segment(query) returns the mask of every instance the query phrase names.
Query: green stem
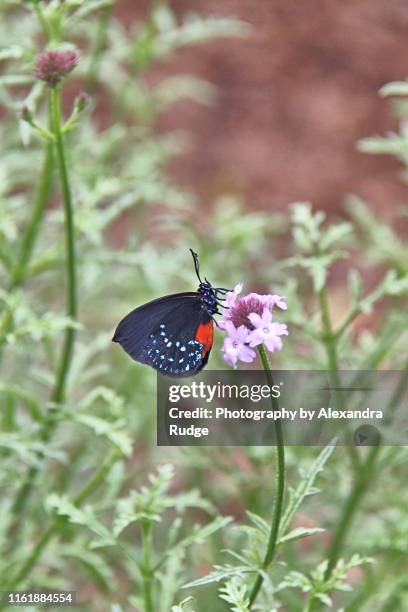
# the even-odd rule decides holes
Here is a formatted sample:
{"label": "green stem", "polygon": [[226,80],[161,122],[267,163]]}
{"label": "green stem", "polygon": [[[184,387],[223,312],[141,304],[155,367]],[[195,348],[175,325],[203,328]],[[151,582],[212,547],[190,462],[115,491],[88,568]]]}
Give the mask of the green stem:
{"label": "green stem", "polygon": [[319,292],[319,299],[323,330],[323,338],[326,349],[329,369],[333,372],[337,372],[339,369],[337,353],[336,340],[335,336],[333,332],[328,301],[326,286],[323,286]]}
{"label": "green stem", "polygon": [[53,37],[51,28],[43,12],[43,9],[40,3],[34,3],[34,9],[41,27],[44,38],[46,43],[50,42]]}
{"label": "green stem", "polygon": [[[336,390],[332,391],[335,404],[340,407],[344,404],[344,398],[341,389],[341,382],[339,378],[339,362],[337,350],[337,345],[338,337],[334,331],[331,318],[326,285],[319,290],[319,300],[323,331],[322,338],[326,351],[329,371],[331,379],[330,384]],[[357,450],[353,447],[348,446],[347,449],[351,463],[356,471],[359,467],[359,458]]]}
{"label": "green stem", "polygon": [[[372,481],[372,477],[378,454],[380,450],[381,446],[372,446],[369,451],[367,457],[358,474],[349,495],[343,508],[328,552],[328,563],[324,577],[325,582],[329,580],[338,561],[347,536],[359,505],[367,490],[368,486]],[[312,612],[319,604],[312,594],[308,603],[307,611]]]}
{"label": "green stem", "polygon": [[[74,322],[77,317],[77,296],[76,273],[76,262],[73,206],[64,148],[61,120],[61,100],[60,87],[51,90],[51,103],[53,126],[53,130],[56,140],[55,146],[59,168],[65,218],[66,261],[67,287],[68,296],[67,305],[67,315]],[[63,402],[66,382],[72,358],[75,336],[75,329],[70,325],[66,330],[61,362],[57,374],[56,382],[51,400],[57,404]]]}
{"label": "green stem", "polygon": [[[281,419],[274,420],[276,435],[277,465],[277,488],[274,509],[269,537],[265,555],[262,565],[262,570],[267,570],[275,555],[277,546],[280,525],[283,509],[283,504],[285,488],[285,458],[283,432]],[[267,355],[264,346],[260,345],[258,348],[259,355],[270,387],[274,387],[274,383]],[[263,583],[263,576],[258,574],[250,594],[249,604],[251,608],[257,597]],[[272,410],[277,411],[279,406],[276,398],[271,397]]]}
{"label": "green stem", "polygon": [[[72,199],[66,162],[61,123],[61,97],[60,88],[56,87],[50,92],[51,114],[51,120],[55,141],[56,157],[58,162],[64,210],[65,222],[66,257],[67,291],[67,315],[74,322],[77,316],[76,258]],[[75,336],[75,329],[70,325],[66,330],[61,358],[57,371],[55,383],[51,398],[52,402],[57,405],[63,403],[65,395],[65,388],[72,358]],[[30,469],[14,501],[12,511],[18,516],[12,528],[14,532],[19,519],[22,515],[36,480],[40,466],[36,465]],[[56,420],[51,416],[46,420],[41,432],[41,441],[46,443],[49,439],[56,425]]]}
{"label": "green stem", "polygon": [[143,581],[144,603],[144,612],[153,612],[154,608],[153,606],[152,591],[151,587],[152,583],[152,527],[150,523],[145,522],[142,527],[143,539],[143,550],[144,554],[143,567]]}
{"label": "green stem", "polygon": [[349,326],[358,315],[361,314],[361,310],[360,306],[356,305],[350,311],[345,317],[343,321],[342,321],[337,329],[334,333],[335,339],[339,339],[348,328]]}
{"label": "green stem", "polygon": [[109,455],[107,460],[102,465],[97,472],[94,473],[94,474],[75,498],[74,503],[75,506],[81,506],[85,500],[91,496],[97,489],[110,471],[113,466],[119,458],[120,454],[117,449],[113,449]]}
{"label": "green stem", "polygon": [[[51,195],[52,187],[53,163],[53,147],[52,143],[47,143],[44,158],[40,181],[35,198],[30,220],[27,225],[23,234],[15,264],[11,276],[9,287],[9,291],[12,292],[22,286],[25,280],[29,263],[39,231],[44,211]],[[11,329],[13,318],[13,314],[11,309],[7,307],[0,323],[0,348],[4,343],[6,338]]]}
{"label": "green stem", "polygon": [[329,549],[328,558],[328,565],[325,574],[325,580],[329,579],[338,560],[346,537],[359,504],[367,489],[367,487],[371,480],[372,473],[379,450],[381,446],[372,446],[369,451],[363,466],[360,469],[360,473],[354,482],[352,489],[344,507],[341,516],[337,523],[337,527]]}
{"label": "green stem", "polygon": [[21,242],[18,258],[12,277],[10,288],[12,290],[18,287],[23,283],[29,262],[36,240],[44,209],[51,194],[53,167],[53,147],[52,143],[47,143],[41,179],[37,195],[35,200],[31,218]]}
{"label": "green stem", "polygon": [[[57,516],[43,534],[30,554],[27,558],[14,578],[7,585],[8,590],[15,590],[22,582],[26,580],[48,544],[58,532],[61,525],[61,517]],[[80,507],[86,499],[90,497],[101,484],[112,467],[119,457],[119,452],[115,449],[110,454],[107,460],[101,466],[76,497],[73,502],[76,507]]]}

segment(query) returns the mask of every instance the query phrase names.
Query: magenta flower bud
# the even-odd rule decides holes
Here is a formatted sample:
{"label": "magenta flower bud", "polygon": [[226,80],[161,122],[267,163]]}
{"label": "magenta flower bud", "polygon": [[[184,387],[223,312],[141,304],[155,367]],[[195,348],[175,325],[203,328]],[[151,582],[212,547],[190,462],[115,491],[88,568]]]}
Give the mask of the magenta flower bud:
{"label": "magenta flower bud", "polygon": [[68,74],[75,68],[79,60],[79,54],[74,51],[53,51],[47,50],[38,55],[36,61],[36,66],[34,74],[37,78],[46,82],[50,87],[54,87]]}
{"label": "magenta flower bud", "polygon": [[88,105],[90,101],[90,97],[86,92],[82,91],[80,91],[80,92],[75,99],[75,104],[79,112],[85,109]]}

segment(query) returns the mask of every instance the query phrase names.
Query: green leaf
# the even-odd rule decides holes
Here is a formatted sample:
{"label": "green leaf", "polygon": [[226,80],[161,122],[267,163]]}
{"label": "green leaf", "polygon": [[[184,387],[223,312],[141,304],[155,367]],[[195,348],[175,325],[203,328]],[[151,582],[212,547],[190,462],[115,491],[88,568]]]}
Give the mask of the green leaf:
{"label": "green leaf", "polygon": [[251,522],[255,525],[256,528],[266,536],[268,536],[270,531],[270,526],[267,521],[266,522],[263,518],[256,514],[250,511],[247,511],[246,513]]}
{"label": "green leaf", "polygon": [[29,466],[33,466],[37,467],[41,466],[41,457],[46,457],[57,461],[63,464],[66,462],[66,454],[49,443],[45,444],[37,441],[30,436],[24,433],[0,433],[0,448],[16,453],[17,457]]}
{"label": "green leaf", "polygon": [[380,95],[384,97],[391,96],[408,96],[408,81],[394,81],[396,82],[391,82],[381,87],[379,91]]}
{"label": "green leaf", "polygon": [[93,509],[89,504],[83,508],[77,508],[69,499],[67,495],[50,494],[46,499],[45,504],[49,511],[55,512],[58,515],[67,518],[69,522],[86,527],[96,534],[105,541],[112,542],[112,537],[110,532],[96,517]]}
{"label": "green leaf", "polygon": [[331,455],[335,447],[328,444],[321,452],[311,466],[305,473],[301,481],[296,490],[292,492],[289,503],[283,516],[280,527],[280,537],[284,537],[293,518],[305,498],[315,492],[314,487],[314,483],[317,476],[323,469],[327,461]]}
{"label": "green leaf", "polygon": [[282,590],[286,588],[295,588],[300,589],[304,593],[312,591],[312,583],[309,577],[301,572],[295,571],[291,571],[282,579],[277,588],[278,591]]}
{"label": "green leaf", "polygon": [[0,393],[7,396],[14,397],[20,400],[30,414],[33,420],[40,422],[43,420],[44,416],[38,403],[29,393],[20,387],[10,384],[0,383]]}
{"label": "green leaf", "polygon": [[233,612],[250,612],[250,602],[245,583],[236,576],[235,576],[219,589],[219,597],[232,606],[230,609]]}
{"label": "green leaf", "polygon": [[314,594],[314,598],[319,600],[320,601],[325,605],[328,607],[332,607],[332,599],[326,593],[318,592]]}
{"label": "green leaf", "polygon": [[71,547],[64,547],[62,554],[66,557],[70,557],[80,563],[88,574],[92,581],[105,591],[113,590],[113,586],[115,582],[114,575],[108,562],[100,555],[86,548],[86,543],[83,542]]}
{"label": "green leaf", "polygon": [[194,597],[190,596],[182,600],[178,605],[176,605],[172,606],[171,611],[172,612],[195,612],[194,607]]}
{"label": "green leaf", "polygon": [[187,536],[178,542],[170,549],[165,552],[166,556],[170,554],[175,550],[185,549],[192,544],[197,543],[201,544],[212,535],[216,532],[225,527],[233,520],[232,517],[228,517],[218,516],[212,521],[204,525],[194,525]]}
{"label": "green leaf", "polygon": [[358,302],[360,300],[362,292],[362,281],[360,273],[356,269],[352,269],[349,273],[348,278],[348,285],[350,294],[354,301],[354,302]]}
{"label": "green leaf", "polygon": [[187,588],[191,588],[199,586],[202,586],[213,583],[218,583],[225,580],[229,579],[235,576],[243,576],[248,573],[252,573],[256,570],[246,567],[248,566],[234,566],[228,565],[224,566],[214,565],[214,571],[207,575],[203,577],[183,585],[182,589]]}
{"label": "green leaf", "polygon": [[364,153],[380,155],[389,154],[401,158],[404,160],[408,154],[408,141],[404,138],[397,134],[391,134],[386,137],[374,137],[361,139],[357,144],[357,148],[360,152]]}
{"label": "green leaf", "polygon": [[13,45],[7,48],[1,49],[0,50],[0,61],[8,60],[13,59],[19,59],[23,57],[24,53],[24,48],[19,46],[20,45]]}
{"label": "green leaf", "polygon": [[113,3],[113,0],[87,0],[82,6],[71,15],[67,22],[71,25],[84,19],[92,13],[102,9],[111,7]]}
{"label": "green leaf", "polygon": [[343,241],[346,238],[352,233],[352,225],[347,222],[342,223],[330,225],[325,231],[323,231],[319,246],[321,250],[327,250],[331,248],[335,243]]}
{"label": "green leaf", "polygon": [[27,75],[14,75],[11,74],[7,75],[0,76],[0,86],[9,87],[24,86],[32,84],[34,81],[34,77]]}
{"label": "green leaf", "polygon": [[278,543],[280,544],[301,539],[305,537],[311,536],[317,533],[325,532],[325,530],[321,528],[306,528],[300,527],[294,529],[283,536],[279,538]]}
{"label": "green leaf", "polygon": [[[92,429],[96,435],[105,437],[114,445],[126,456],[130,456],[132,452],[132,443],[128,433],[124,429],[125,421],[121,419],[114,422],[107,421],[101,418],[95,416],[79,413],[71,415],[72,420]],[[72,414],[70,413],[65,413],[65,416]]]}

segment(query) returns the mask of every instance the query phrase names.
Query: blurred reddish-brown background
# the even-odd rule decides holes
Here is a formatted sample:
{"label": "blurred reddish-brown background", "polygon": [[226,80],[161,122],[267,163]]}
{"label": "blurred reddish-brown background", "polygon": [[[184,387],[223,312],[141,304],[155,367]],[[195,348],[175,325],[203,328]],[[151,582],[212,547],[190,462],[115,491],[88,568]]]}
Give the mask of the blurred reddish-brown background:
{"label": "blurred reddish-brown background", "polygon": [[[180,50],[168,61],[156,68],[153,77],[182,73],[190,73],[207,79],[219,88],[217,103],[210,108],[189,102],[178,103],[162,120],[162,129],[186,129],[191,135],[191,149],[173,164],[171,171],[180,183],[190,188],[207,204],[226,190],[242,193],[251,208],[283,209],[294,200],[311,200],[320,208],[339,211],[345,194],[352,192],[364,197],[391,222],[406,197],[406,189],[398,180],[398,163],[384,156],[378,157],[359,154],[355,146],[357,139],[396,128],[396,121],[390,114],[387,102],[376,95],[379,87],[388,81],[405,78],[408,73],[408,3],[404,0],[307,0],[178,0],[171,3],[178,16],[192,10],[205,15],[229,16],[241,19],[253,25],[252,35],[246,38],[216,40],[198,47]],[[146,1],[118,0],[116,10],[128,23],[146,15],[150,3]]]}

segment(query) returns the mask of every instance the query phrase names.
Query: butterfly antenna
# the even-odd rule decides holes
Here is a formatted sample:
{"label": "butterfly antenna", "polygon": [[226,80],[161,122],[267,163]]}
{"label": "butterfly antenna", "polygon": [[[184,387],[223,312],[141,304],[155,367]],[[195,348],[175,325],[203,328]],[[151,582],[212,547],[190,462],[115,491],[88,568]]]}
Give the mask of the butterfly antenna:
{"label": "butterfly antenna", "polygon": [[190,247],[190,251],[194,260],[195,272],[201,284],[202,282],[199,272],[199,258],[197,253],[195,253]]}

